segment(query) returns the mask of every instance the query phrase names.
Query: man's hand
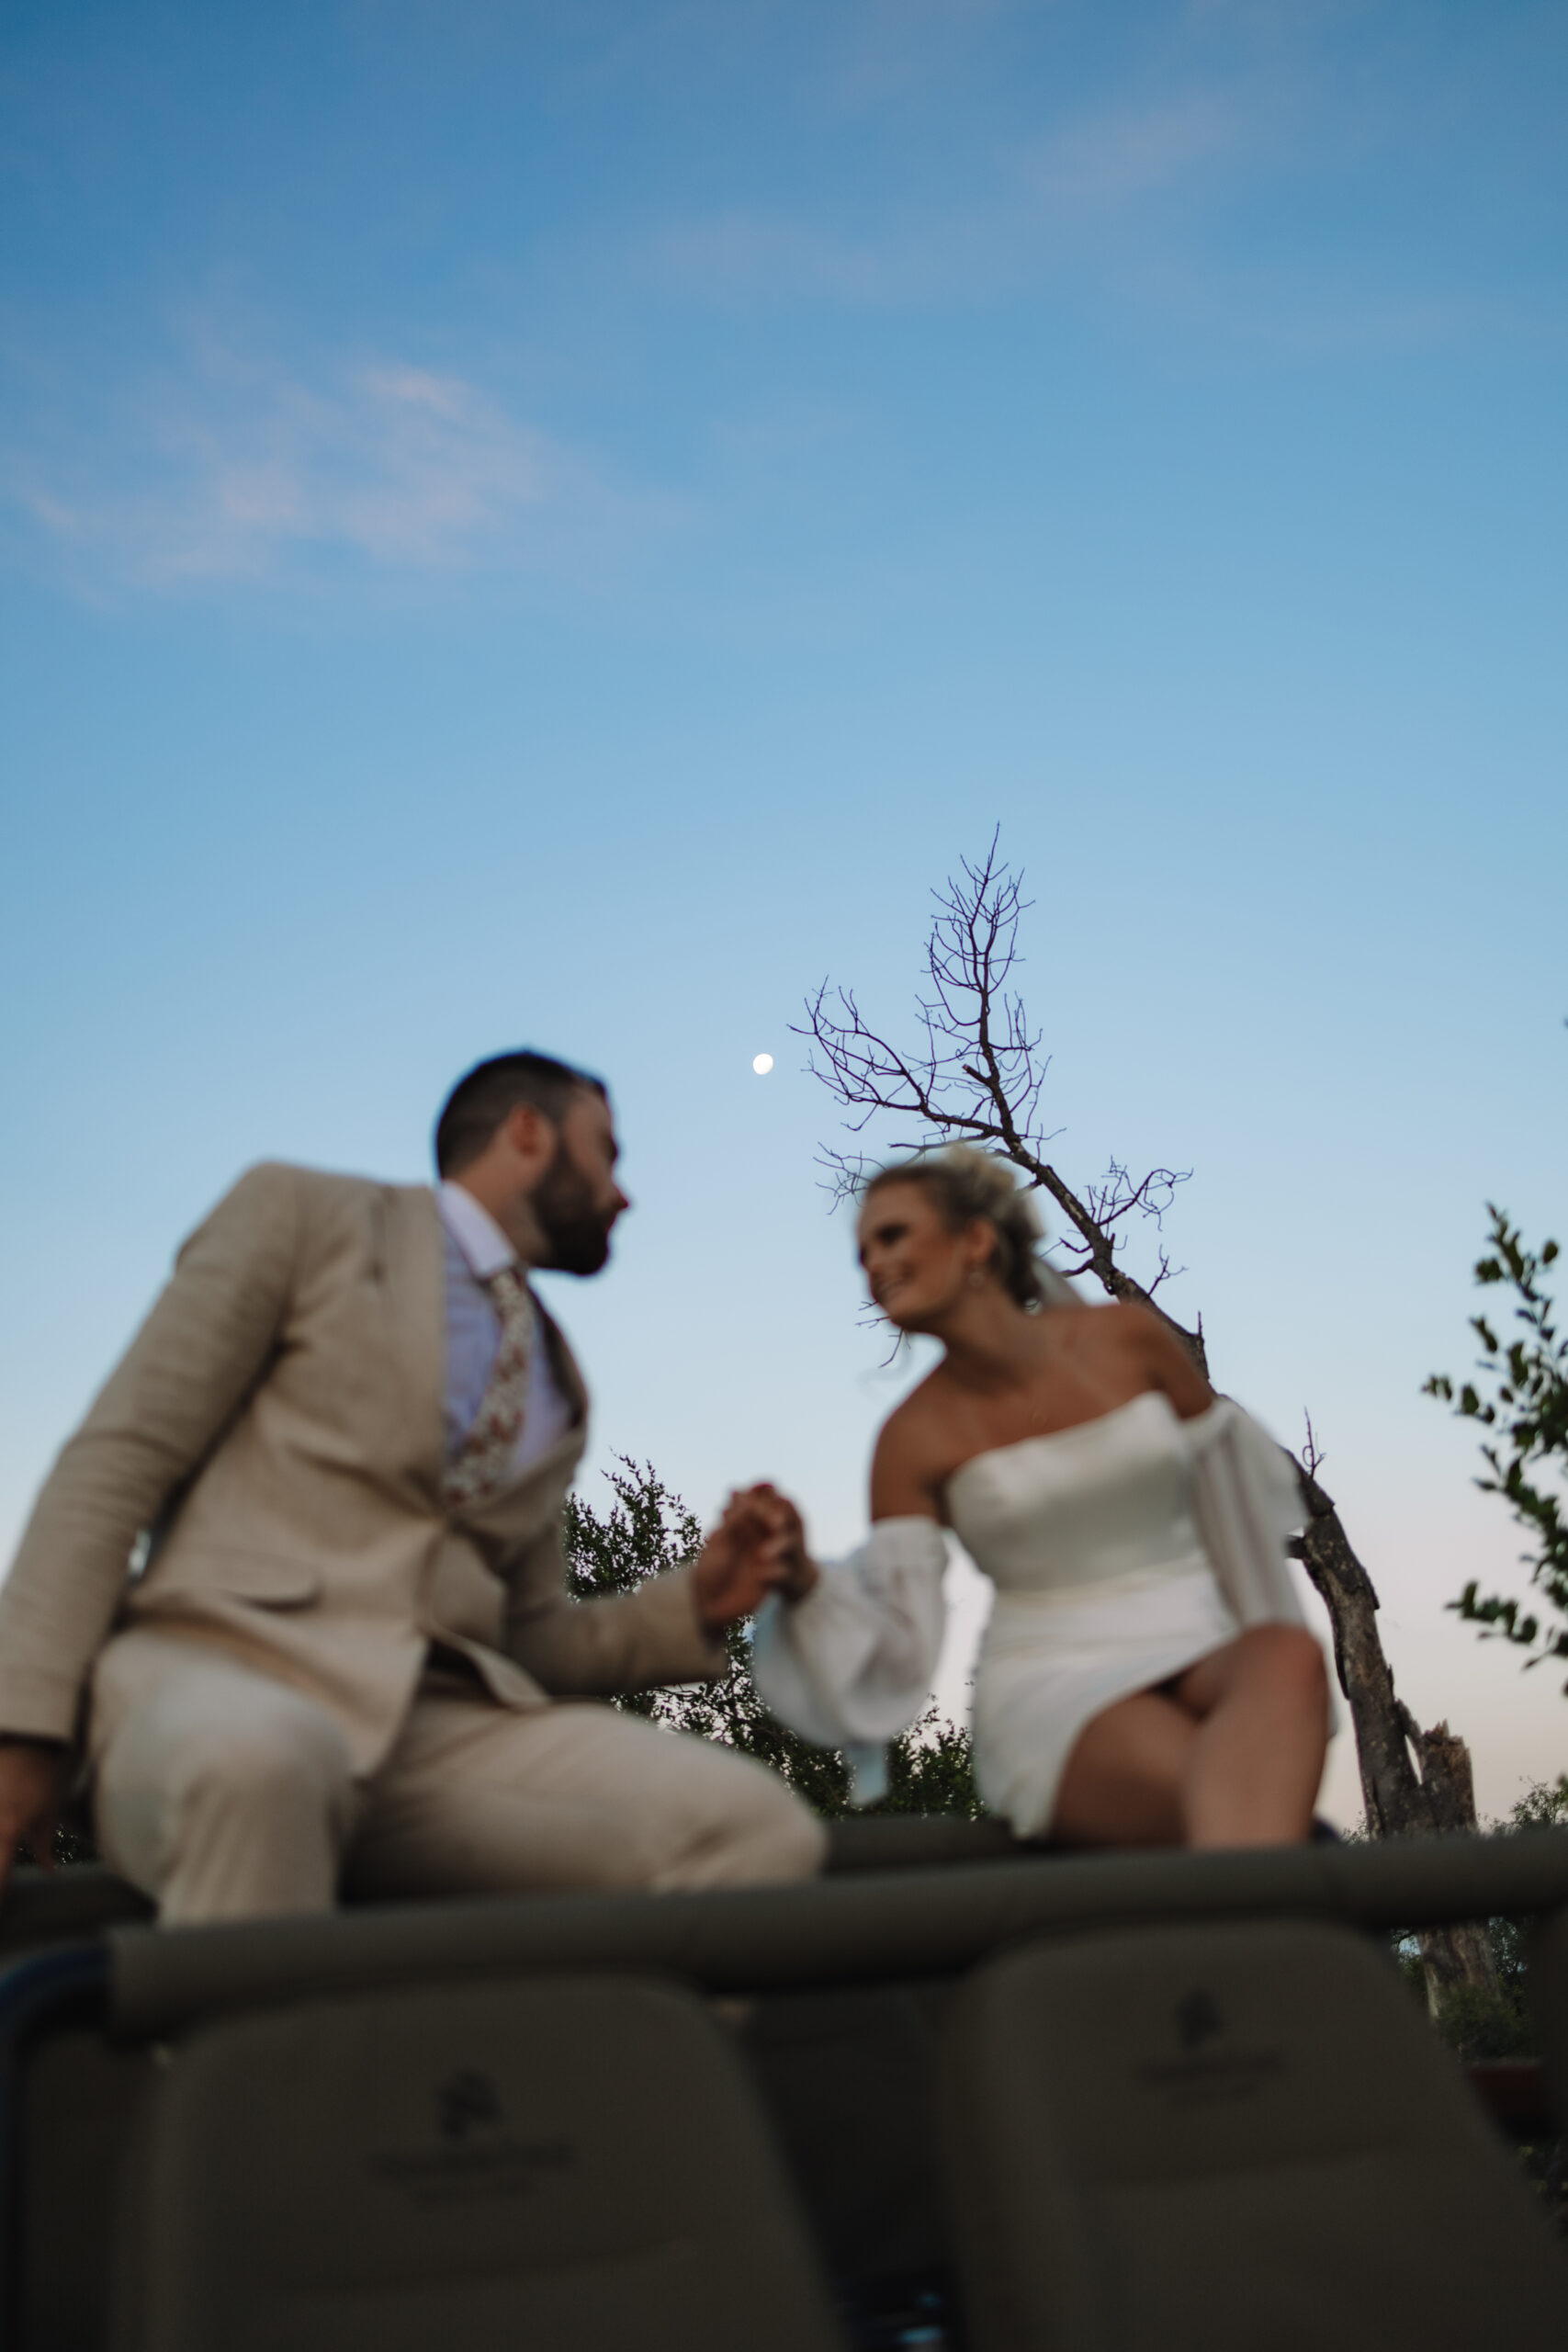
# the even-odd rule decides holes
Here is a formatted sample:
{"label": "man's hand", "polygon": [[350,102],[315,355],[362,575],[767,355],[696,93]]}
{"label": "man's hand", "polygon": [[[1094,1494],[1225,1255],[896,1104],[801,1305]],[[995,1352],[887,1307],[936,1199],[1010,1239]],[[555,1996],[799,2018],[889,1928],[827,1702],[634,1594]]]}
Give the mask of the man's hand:
{"label": "man's hand", "polygon": [[765,1482],[731,1495],[718,1526],[697,1556],[693,1572],[698,1617],[705,1631],[714,1635],[754,1611],[771,1593],[777,1590],[792,1600],[801,1599],[816,1581],[817,1570],[806,1554],[804,1527],[795,1506]]}
{"label": "man's hand", "polygon": [[58,1820],[65,1754],[60,1744],[0,1735],[0,1890],[4,1889],[15,1859],[17,1845],[26,1838],[36,1859],[46,1867],[52,1867],[52,1841]]}

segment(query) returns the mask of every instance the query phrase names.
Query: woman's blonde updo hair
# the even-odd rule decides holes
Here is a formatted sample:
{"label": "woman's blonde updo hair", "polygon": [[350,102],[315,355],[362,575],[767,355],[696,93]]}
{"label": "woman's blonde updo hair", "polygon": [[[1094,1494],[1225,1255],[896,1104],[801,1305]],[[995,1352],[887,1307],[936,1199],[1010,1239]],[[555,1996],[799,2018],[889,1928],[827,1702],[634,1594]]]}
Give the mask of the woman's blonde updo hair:
{"label": "woman's blonde updo hair", "polygon": [[1028,1312],[1048,1306],[1077,1303],[1072,1286],[1040,1257],[1044,1228],[1032,1193],[1021,1191],[1008,1162],[960,1143],[882,1164],[859,1187],[862,1200],[882,1187],[895,1182],[917,1184],[929,1193],[947,1228],[959,1233],[978,1218],[989,1221],[998,1236],[992,1267],[1007,1293]]}

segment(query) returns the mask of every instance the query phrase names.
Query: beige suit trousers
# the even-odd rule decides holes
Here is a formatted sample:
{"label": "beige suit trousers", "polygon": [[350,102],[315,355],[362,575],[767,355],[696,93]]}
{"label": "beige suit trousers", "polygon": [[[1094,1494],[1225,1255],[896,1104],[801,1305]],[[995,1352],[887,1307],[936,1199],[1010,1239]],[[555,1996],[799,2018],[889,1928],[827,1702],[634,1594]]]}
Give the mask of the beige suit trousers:
{"label": "beige suit trousers", "polygon": [[[563,1702],[515,1713],[456,1678],[427,1678],[384,1764],[367,1781],[355,1781],[345,1737],[332,1715],[313,1700],[192,1642],[142,1633],[110,1649],[100,1663],[96,1712],[107,1733],[96,1755],[93,1799],[100,1847],[113,1867],[155,1899],[167,1924],[330,1909],[341,1889],[367,1897],[641,1888],[655,1891],[783,1882],[810,1876],[820,1865],[826,1840],[821,1826],[773,1772],[725,1747],[668,1732],[598,1702]],[[125,1656],[136,1702],[117,1706],[116,1648]]]}

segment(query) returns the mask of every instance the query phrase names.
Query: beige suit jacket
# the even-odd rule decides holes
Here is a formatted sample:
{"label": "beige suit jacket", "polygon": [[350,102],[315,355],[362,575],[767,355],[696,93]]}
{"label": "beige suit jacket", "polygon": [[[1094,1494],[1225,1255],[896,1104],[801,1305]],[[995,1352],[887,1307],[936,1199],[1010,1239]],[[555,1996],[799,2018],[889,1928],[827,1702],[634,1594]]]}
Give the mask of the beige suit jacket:
{"label": "beige suit jacket", "polygon": [[[315,1698],[337,1718],[360,1771],[374,1770],[397,1735],[433,1641],[465,1654],[501,1703],[528,1709],[557,1694],[604,1694],[718,1672],[725,1653],[699,1626],[687,1570],[659,1577],[633,1594],[580,1604],[569,1596],[560,1545],[561,1510],[584,1444],[586,1398],[580,1374],[554,1325],[543,1318],[558,1376],[577,1416],[560,1442],[495,1498],[454,1517],[442,1504],[445,1314],[443,1235],[433,1192],[269,1163],[249,1170],[182,1248],[170,1283],[46,1480],[0,1599],[0,1730],[67,1740],[78,1736],[94,1667],[106,1644],[152,1628],[225,1653]],[[152,1531],[152,1565],[133,1581],[128,1565],[140,1533]]]}

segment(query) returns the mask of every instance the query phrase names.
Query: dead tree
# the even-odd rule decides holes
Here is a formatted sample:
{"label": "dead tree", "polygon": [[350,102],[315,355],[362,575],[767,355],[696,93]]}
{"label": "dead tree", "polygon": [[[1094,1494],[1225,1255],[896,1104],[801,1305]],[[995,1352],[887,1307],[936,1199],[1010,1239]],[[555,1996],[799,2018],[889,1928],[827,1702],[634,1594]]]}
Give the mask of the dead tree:
{"label": "dead tree", "polygon": [[[1159,1166],[1137,1178],[1113,1158],[1100,1182],[1077,1192],[1045,1154],[1055,1136],[1042,1126],[1041,1100],[1049,1065],[1011,978],[1017,962],[1022,882],[999,857],[995,834],[985,856],[936,892],[911,1046],[904,1049],[865,1019],[852,989],[825,981],[807,1001],[805,1025],[813,1072],[833,1095],[852,1136],[893,1119],[908,1125],[886,1138],[892,1150],[961,1140],[1003,1154],[1055,1202],[1066,1222],[1064,1272],[1091,1275],[1113,1299],[1139,1301],[1162,1316],[1207,1375],[1208,1354],[1201,1319],[1190,1329],[1168,1313],[1156,1295],[1172,1272],[1158,1228],[1185,1172]],[[1443,1724],[1423,1734],[1398,1696],[1377,1628],[1378,1596],[1315,1473],[1321,1458],[1310,1443],[1307,1461],[1293,1461],[1303,1498],[1305,1530],[1296,1548],[1332,1620],[1336,1668],[1354,1729],[1369,1834],[1390,1837],[1477,1827],[1468,1750]],[[1480,1929],[1434,1930],[1422,1942],[1434,1999],[1460,1981],[1495,1987],[1488,1946]],[[1121,1254],[1131,1224],[1143,1219],[1156,1227],[1156,1269],[1145,1283],[1130,1273]],[[828,1148],[820,1157],[836,1198],[850,1195],[869,1162],[862,1150]]]}

